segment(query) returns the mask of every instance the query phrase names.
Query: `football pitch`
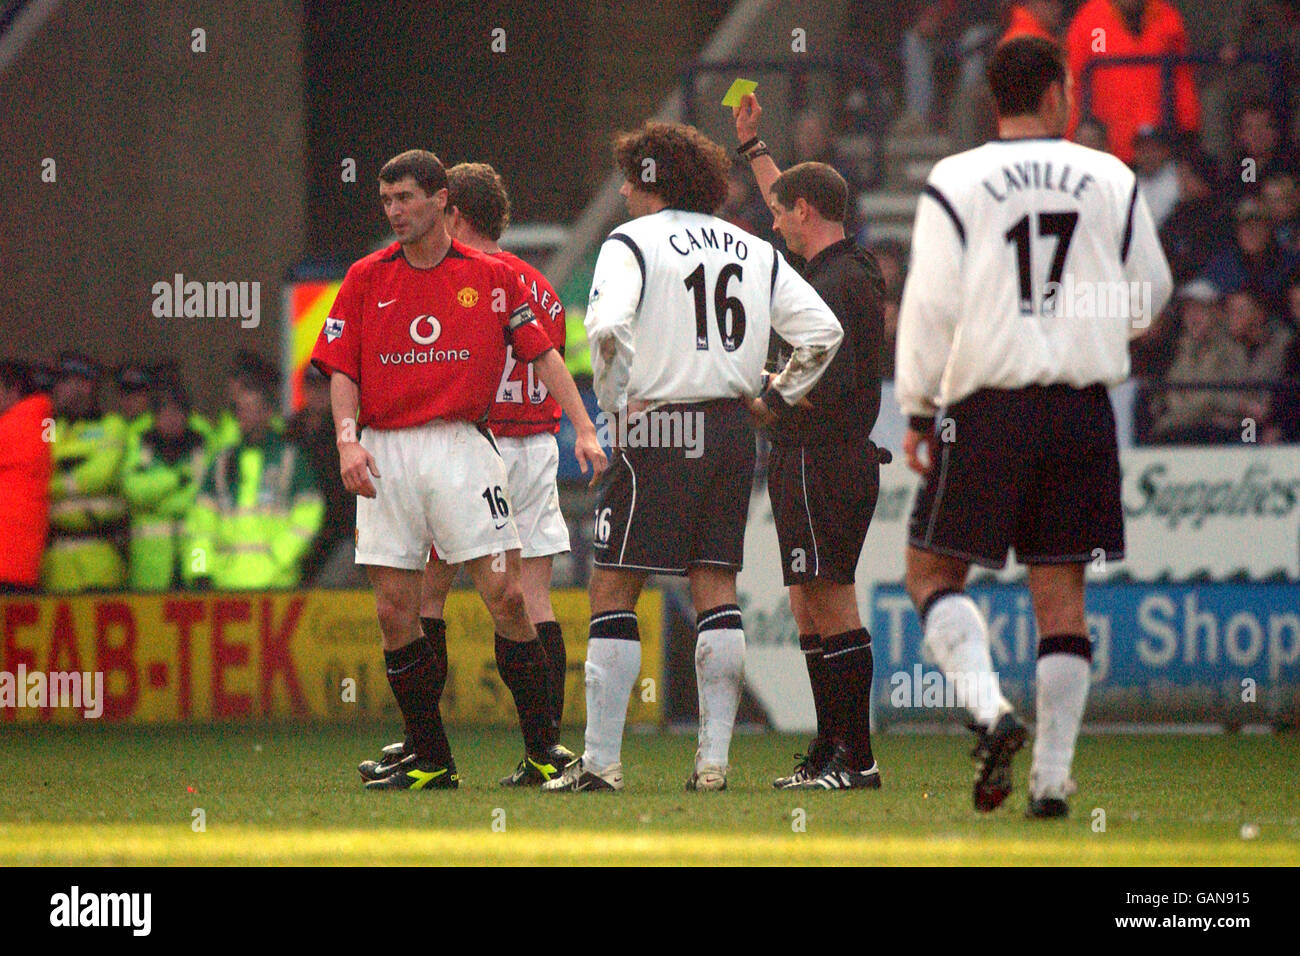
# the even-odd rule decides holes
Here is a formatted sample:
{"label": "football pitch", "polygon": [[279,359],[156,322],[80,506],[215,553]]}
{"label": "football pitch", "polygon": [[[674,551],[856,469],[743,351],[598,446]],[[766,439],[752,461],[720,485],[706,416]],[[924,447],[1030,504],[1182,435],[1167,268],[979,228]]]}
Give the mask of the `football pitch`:
{"label": "football pitch", "polygon": [[[629,789],[621,794],[552,794],[502,789],[496,783],[521,755],[517,733],[504,729],[452,728],[450,734],[463,780],[459,791],[365,793],[354,766],[389,740],[391,726],[240,725],[193,727],[7,727],[0,731],[0,764],[6,771],[0,794],[0,865],[383,865],[524,864],[771,865],[1300,865],[1300,751],[1295,736],[1084,735],[1074,767],[1080,786],[1067,821],[1031,821],[1024,819],[1028,748],[1016,760],[1016,791],[994,815],[976,815],[971,808],[968,736],[884,734],[875,739],[885,787],[879,791],[778,793],[769,784],[774,774],[787,772],[805,739],[773,734],[739,734],[727,793],[684,793],[694,748],[694,736],[663,733],[629,736],[623,751]],[[566,730],[564,741],[578,750],[579,731]]]}

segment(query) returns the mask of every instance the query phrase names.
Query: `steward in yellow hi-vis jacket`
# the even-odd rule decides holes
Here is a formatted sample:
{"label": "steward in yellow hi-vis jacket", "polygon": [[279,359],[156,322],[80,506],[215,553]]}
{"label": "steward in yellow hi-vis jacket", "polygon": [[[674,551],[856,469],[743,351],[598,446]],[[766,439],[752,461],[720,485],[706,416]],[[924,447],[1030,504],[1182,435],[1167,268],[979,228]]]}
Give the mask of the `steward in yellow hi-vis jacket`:
{"label": "steward in yellow hi-vis jacket", "polygon": [[223,590],[250,590],[294,587],[300,582],[300,565],[323,521],[325,505],[308,457],[270,425],[278,390],[278,372],[265,363],[243,367],[237,374],[234,392],[235,415],[242,433],[238,445],[221,451],[211,466],[187,522],[186,572],[198,585]]}
{"label": "steward in yellow hi-vis jacket", "polygon": [[[241,429],[235,410],[236,397],[241,388],[240,382],[245,379],[273,374],[278,375],[262,356],[250,350],[239,350],[234,357],[226,382],[227,407],[222,408],[211,422],[205,423],[204,435],[210,456],[214,457],[219,453],[238,444],[241,438]],[[285,419],[273,409],[278,402],[278,395],[272,397],[272,412],[269,421],[270,428],[277,433],[283,433],[285,429]]]}
{"label": "steward in yellow hi-vis jacket", "polygon": [[[151,592],[165,591],[190,578],[190,562],[182,560],[184,522],[194,505],[208,463],[204,437],[186,423],[190,405],[183,388],[172,382],[151,393],[152,428],[130,438],[121,482],[130,513],[129,577],[131,590]],[[178,561],[183,575],[177,575]]]}
{"label": "steward in yellow hi-vis jacket", "polygon": [[141,365],[132,363],[123,365],[118,368],[115,379],[118,393],[117,411],[127,424],[128,444],[153,426],[153,417],[150,411],[150,391],[154,383],[149,369]]}
{"label": "steward in yellow hi-vis jacket", "polygon": [[94,361],[79,353],[61,353],[57,363],[53,399],[55,422],[50,490],[50,539],[42,564],[42,586],[51,593],[120,589],[125,581],[126,566],[123,555],[127,531],[125,503],[120,494],[120,477],[128,427],[121,415],[101,413],[96,396],[101,370]]}

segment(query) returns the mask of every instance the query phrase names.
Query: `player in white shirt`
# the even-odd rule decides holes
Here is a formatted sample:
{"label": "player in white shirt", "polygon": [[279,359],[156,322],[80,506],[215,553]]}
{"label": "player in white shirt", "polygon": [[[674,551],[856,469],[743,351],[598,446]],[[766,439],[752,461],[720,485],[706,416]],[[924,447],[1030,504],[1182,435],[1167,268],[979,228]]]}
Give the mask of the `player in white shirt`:
{"label": "player in white shirt", "polygon": [[1087,696],[1092,651],[1084,614],[1084,567],[1097,556],[1119,560],[1124,548],[1119,466],[1113,415],[1105,388],[1128,378],[1128,339],[1141,333],[1167,302],[1173,285],[1151,216],[1131,170],[1113,156],[1061,140],[1069,113],[1070,77],[1060,48],[1041,38],[1021,37],[1001,45],[987,71],[999,114],[999,140],[940,161],[930,175],[915,220],[911,270],[900,307],[895,393],[911,424],[903,443],[909,466],[926,477],[910,518],[906,584],[923,621],[924,651],[958,687],[978,690],[967,703],[977,738],[974,807],[987,812],[999,806],[1011,790],[1011,762],[1028,735],[1000,690],[991,659],[986,622],[964,588],[969,565],[1003,568],[1009,546],[1026,566],[1038,626],[1037,727],[1028,811],[1031,818],[1067,815],[1071,763]]}
{"label": "player in white shirt", "polygon": [[[601,486],[595,517],[595,567],[590,584],[591,618],[586,666],[587,723],[584,754],[543,790],[622,790],[621,744],[628,699],[641,667],[635,603],[650,572],[688,576],[697,617],[696,663],[700,708],[699,747],[687,789],[721,791],[726,785],[729,746],[742,683],[744,640],[735,582],[743,557],[743,539],[754,467],[753,417],[780,416],[805,396],[831,362],[843,333],[831,310],[770,244],[711,214],[726,198],[727,152],[687,125],[649,123],[615,140],[615,157],[627,181],[621,190],[633,219],[609,234],[596,264],[585,323],[591,347],[596,396],[619,448]],[[793,358],[759,395],[772,329],[794,348]]]}

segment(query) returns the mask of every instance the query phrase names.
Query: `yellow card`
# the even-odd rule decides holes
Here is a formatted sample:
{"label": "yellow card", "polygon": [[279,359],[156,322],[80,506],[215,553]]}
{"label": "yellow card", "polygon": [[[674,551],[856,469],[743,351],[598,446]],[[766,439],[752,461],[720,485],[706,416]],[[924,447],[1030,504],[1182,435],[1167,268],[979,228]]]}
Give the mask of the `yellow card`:
{"label": "yellow card", "polygon": [[757,82],[738,78],[733,83],[722,100],[722,105],[728,107],[739,107],[744,96],[753,93],[757,87]]}

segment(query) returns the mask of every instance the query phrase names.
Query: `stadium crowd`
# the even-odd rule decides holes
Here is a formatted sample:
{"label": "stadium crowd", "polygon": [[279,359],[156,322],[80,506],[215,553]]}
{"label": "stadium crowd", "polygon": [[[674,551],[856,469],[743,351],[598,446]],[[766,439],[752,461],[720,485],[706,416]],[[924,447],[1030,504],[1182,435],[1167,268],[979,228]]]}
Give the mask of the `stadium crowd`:
{"label": "stadium crowd", "polygon": [[[884,84],[872,90],[873,99],[896,103],[890,135],[899,138],[945,133],[954,152],[996,135],[983,64],[998,42],[1024,33],[1054,39],[1066,49],[1076,89],[1071,134],[1076,141],[1114,153],[1134,167],[1156,222],[1179,292],[1147,334],[1132,343],[1133,374],[1141,384],[1133,431],[1139,444],[1183,444],[1300,441],[1300,180],[1297,117],[1287,93],[1300,87],[1300,3],[1295,0],[1228,0],[1216,34],[1192,35],[1176,5],[1166,0],[915,0],[898,4],[898,18],[881,18],[867,5],[853,5],[843,47],[884,66]],[[856,84],[844,82],[833,118],[802,116],[799,125],[835,131],[819,149],[838,168],[854,168],[838,145],[861,132]],[[893,238],[873,238],[869,222],[850,229],[875,254],[887,281],[887,332],[893,336],[909,250]],[[741,224],[756,219],[751,198],[737,186],[724,214]],[[1131,57],[1170,58],[1168,93],[1159,66],[1133,64]],[[881,170],[859,168],[858,191],[879,185]],[[893,348],[885,348],[886,378],[892,378]]]}
{"label": "stadium crowd", "polygon": [[[239,352],[226,380],[226,406],[213,421],[195,411],[174,363],[121,366],[113,374],[85,354],[63,351],[50,366],[12,361],[0,363],[0,428],[7,438],[0,450],[0,475],[7,493],[0,499],[0,521],[9,539],[0,553],[0,593],[38,590],[58,594],[129,589],[143,593],[174,590],[291,588],[313,580],[340,543],[351,539],[355,502],[343,489],[338,471],[327,381],[313,369],[304,375],[304,408],[286,421],[280,415],[280,372],[259,354]],[[101,392],[110,376],[115,386],[112,407],[103,405]]]}
{"label": "stadium crowd", "polygon": [[[881,18],[866,4],[852,5],[843,43],[885,63],[887,84],[871,89],[871,101],[896,104],[890,136],[945,132],[956,150],[993,136],[993,115],[983,65],[999,41],[1025,33],[1056,39],[1066,50],[1077,90],[1072,138],[1111,152],[1134,166],[1178,287],[1174,301],[1132,345],[1132,372],[1141,385],[1133,430],[1139,444],[1300,443],[1300,124],[1286,94],[1300,85],[1300,0],[1228,0],[1218,35],[1191,36],[1180,12],[1169,0],[904,0],[897,17]],[[0,481],[0,524],[9,540],[0,553],[0,591],[39,590],[50,592],[291,587],[311,582],[352,535],[356,502],[339,481],[327,382],[311,370],[303,382],[304,408],[287,421],[280,418],[280,372],[257,354],[241,352],[227,377],[227,405],[213,421],[195,412],[173,362],[106,369],[86,355],[66,351],[52,364],[0,361]],[[822,160],[843,171],[854,194],[880,185],[881,164],[864,163],[845,145],[865,124],[862,84],[845,77],[834,109],[807,109],[796,118],[788,161]],[[873,253],[886,281],[884,376],[891,379],[898,308],[909,264],[906,245],[892,238],[875,239],[850,202],[848,230]],[[749,178],[736,169],[721,215],[770,240],[771,216]],[[1167,58],[1168,83],[1158,66],[1132,63],[1130,57]],[[109,377],[115,386],[111,411],[100,403]]]}

